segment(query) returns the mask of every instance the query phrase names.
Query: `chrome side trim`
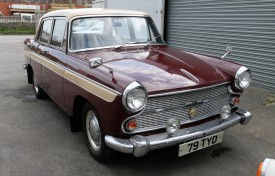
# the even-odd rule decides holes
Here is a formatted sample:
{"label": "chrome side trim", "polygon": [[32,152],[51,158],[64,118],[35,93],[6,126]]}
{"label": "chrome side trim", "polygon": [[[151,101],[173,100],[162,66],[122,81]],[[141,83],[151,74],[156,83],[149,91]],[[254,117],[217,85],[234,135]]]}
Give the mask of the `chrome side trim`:
{"label": "chrome side trim", "polygon": [[185,90],[172,92],[165,93],[159,94],[149,95],[148,98],[157,97],[169,95],[172,95],[177,94],[190,92],[195,91],[202,90],[215,87],[217,86],[224,85],[230,83],[230,80],[229,82],[225,82],[223,83],[210,86],[199,88]]}

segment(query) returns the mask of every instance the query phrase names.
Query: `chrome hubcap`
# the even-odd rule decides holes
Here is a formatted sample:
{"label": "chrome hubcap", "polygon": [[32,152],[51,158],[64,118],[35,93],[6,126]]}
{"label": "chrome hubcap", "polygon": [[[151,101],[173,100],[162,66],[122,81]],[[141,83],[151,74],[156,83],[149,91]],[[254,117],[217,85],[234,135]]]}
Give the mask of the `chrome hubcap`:
{"label": "chrome hubcap", "polygon": [[98,151],[100,149],[101,143],[101,134],[99,125],[98,121],[96,117],[96,115],[93,111],[89,110],[86,115],[86,129],[89,142],[94,150]]}

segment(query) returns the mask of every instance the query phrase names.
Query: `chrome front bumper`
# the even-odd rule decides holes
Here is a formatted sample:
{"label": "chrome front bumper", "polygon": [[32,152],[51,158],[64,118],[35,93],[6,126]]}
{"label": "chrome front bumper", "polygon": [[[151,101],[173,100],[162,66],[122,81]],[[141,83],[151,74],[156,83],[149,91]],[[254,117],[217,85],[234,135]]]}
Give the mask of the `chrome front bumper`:
{"label": "chrome front bumper", "polygon": [[137,157],[145,156],[150,150],[154,150],[164,148],[178,144],[179,144],[210,135],[224,130],[239,123],[245,125],[253,118],[250,112],[239,109],[234,113],[232,113],[228,119],[224,120],[217,119],[200,125],[188,128],[180,129],[178,133],[170,137],[166,132],[158,134],[147,136],[136,135],[131,137],[130,139],[122,139],[107,135],[105,137],[105,141],[106,145],[116,151],[124,153],[132,154]]}

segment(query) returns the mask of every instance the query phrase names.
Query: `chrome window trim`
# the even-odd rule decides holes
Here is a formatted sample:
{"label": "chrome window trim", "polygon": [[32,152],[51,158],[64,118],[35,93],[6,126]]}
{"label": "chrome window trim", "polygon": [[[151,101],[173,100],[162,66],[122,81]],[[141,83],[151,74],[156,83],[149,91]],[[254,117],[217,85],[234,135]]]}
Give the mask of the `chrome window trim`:
{"label": "chrome window trim", "polygon": [[48,47],[49,48],[60,51],[65,53],[65,49],[64,48],[53,45],[49,44]]}
{"label": "chrome window trim", "polygon": [[[156,130],[160,129],[165,128],[165,123],[164,125],[160,125],[151,127],[148,127],[140,129],[135,130],[131,132],[127,132],[124,128],[124,124],[129,120],[138,116],[144,112],[146,106],[145,106],[142,111],[134,115],[127,118],[122,122],[121,127],[122,131],[126,134],[133,134],[150,131]],[[167,93],[168,94],[156,94],[160,96],[149,96],[148,98],[154,97],[159,97],[168,95],[172,95],[177,94],[190,92],[207,89],[210,88],[217,87],[223,85],[229,84],[231,82],[227,82],[219,84],[218,84],[206,87],[194,89],[185,90],[185,91],[172,92],[171,94]],[[202,120],[206,118],[212,116],[217,115],[219,114],[214,114],[209,116],[209,115],[201,117],[202,118],[192,120],[185,122],[181,122],[181,126],[182,125],[189,123],[192,123],[197,121]],[[232,106],[231,109],[235,108],[237,106]]]}
{"label": "chrome window trim", "polygon": [[[71,38],[71,31],[72,21],[76,19],[84,18],[95,17],[147,17],[152,18],[148,15],[87,15],[83,16],[80,16],[74,17],[71,19],[70,19],[68,27],[69,27],[68,31],[68,35],[67,42],[68,40],[67,46],[68,52],[73,53],[84,51],[88,51],[101,49],[114,48],[122,45],[114,45],[102,47],[91,48],[87,48],[78,50],[71,50],[69,46],[70,46]],[[146,43],[142,44],[127,45],[130,46],[139,46],[146,45]],[[165,43],[163,44],[152,44],[155,45],[168,45]]]}
{"label": "chrome window trim", "polygon": [[[51,41],[52,35],[54,24],[54,18],[52,17],[46,17],[48,18],[41,19],[40,23],[39,24],[39,31],[37,35],[38,35],[36,40],[35,41],[40,44],[42,44],[46,47],[47,47],[49,46]],[[51,25],[51,29],[48,41],[48,43],[47,43],[40,41],[40,35],[42,29],[43,31],[43,26],[41,26],[41,24],[42,22],[44,26],[44,22],[48,20],[51,20],[52,24]]]}
{"label": "chrome window trim", "polygon": [[49,43],[49,47],[56,49],[56,50],[65,51],[66,46],[65,48],[63,45],[64,41],[64,37],[66,33],[67,29],[67,21],[65,17],[53,17],[53,23],[52,30],[52,34],[53,35],[56,20],[64,20],[65,22],[65,28],[63,38],[61,45],[61,47],[54,45],[51,44],[52,40],[52,36],[51,37],[51,39]]}
{"label": "chrome window trim", "polygon": [[222,85],[224,85],[230,83],[230,81],[226,82],[220,84],[217,84],[210,86],[199,88],[185,90],[172,92],[165,93],[159,94],[149,95],[148,98],[159,97],[163,96],[172,95],[184,93],[196,91],[202,90],[215,87]]}

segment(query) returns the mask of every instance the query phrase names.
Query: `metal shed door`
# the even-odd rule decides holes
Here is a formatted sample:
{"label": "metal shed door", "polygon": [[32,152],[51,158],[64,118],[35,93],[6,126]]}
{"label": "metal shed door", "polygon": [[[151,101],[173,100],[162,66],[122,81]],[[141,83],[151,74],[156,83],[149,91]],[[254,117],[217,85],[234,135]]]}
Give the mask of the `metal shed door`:
{"label": "metal shed door", "polygon": [[166,0],[166,29],[165,33],[168,44],[174,47],[178,47],[190,51],[194,51],[210,55],[219,56],[223,55],[227,46],[233,47],[233,52],[226,58],[231,59],[252,69],[252,84],[256,86],[266,88],[275,91],[275,0],[225,0]]}
{"label": "metal shed door", "polygon": [[154,21],[160,33],[163,34],[164,18],[164,8],[165,0],[96,0],[92,2],[93,6],[93,7],[100,8],[120,9],[135,10],[147,12],[151,17]]}

